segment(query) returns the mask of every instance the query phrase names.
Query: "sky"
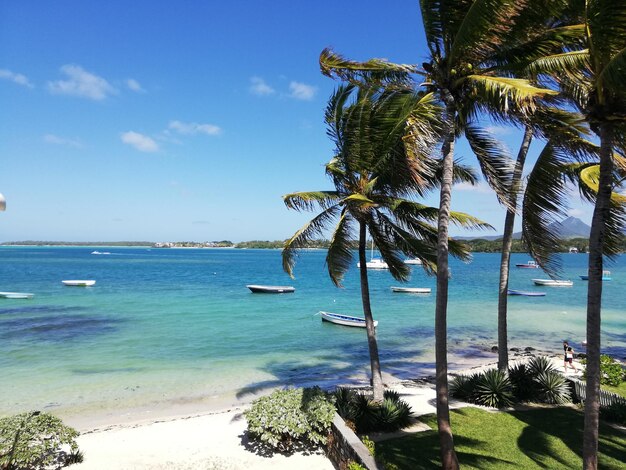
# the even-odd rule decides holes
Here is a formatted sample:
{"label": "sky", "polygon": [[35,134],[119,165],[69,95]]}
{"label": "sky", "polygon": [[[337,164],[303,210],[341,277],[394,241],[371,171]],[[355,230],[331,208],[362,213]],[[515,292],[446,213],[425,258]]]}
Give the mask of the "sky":
{"label": "sky", "polygon": [[[0,2],[0,191],[7,200],[7,211],[0,214],[0,241],[36,240],[61,241],[149,241],[274,240],[287,238],[315,214],[287,211],[280,196],[296,191],[333,189],[323,170],[332,156],[333,146],[326,135],[322,112],[337,82],[320,74],[318,57],[326,46],[355,61],[378,57],[401,63],[423,63],[427,53],[417,0],[374,1],[290,0],[257,1],[69,0],[46,2],[31,0],[7,0]],[[476,187],[455,187],[452,209],[467,212],[493,225],[502,234],[504,211],[484,182]],[[491,127],[514,154],[522,135],[516,128]],[[590,223],[592,208],[573,201],[570,214]],[[462,142],[457,148],[465,163],[475,164],[470,151]],[[542,143],[532,145],[527,165],[533,164]],[[438,195],[433,193],[425,202],[437,207]],[[451,235],[476,235],[452,228]]]}

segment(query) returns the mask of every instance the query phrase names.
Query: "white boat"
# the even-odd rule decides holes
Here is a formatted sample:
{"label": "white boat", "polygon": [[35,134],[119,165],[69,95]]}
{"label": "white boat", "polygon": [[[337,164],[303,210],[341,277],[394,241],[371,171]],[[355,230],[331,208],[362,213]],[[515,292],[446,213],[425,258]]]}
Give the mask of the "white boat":
{"label": "white boat", "polygon": [[508,295],[517,296],[527,296],[531,297],[540,296],[545,296],[546,294],[545,292],[525,291],[509,289],[508,288],[507,293]]}
{"label": "white boat", "polygon": [[521,268],[531,269],[535,269],[539,268],[539,265],[534,261],[531,260],[526,263],[520,263],[516,264],[516,267]]}
{"label": "white boat", "polygon": [[62,283],[67,286],[87,287],[95,285],[96,281],[94,280],[63,280]]}
{"label": "white boat", "polygon": [[392,286],[391,289],[393,292],[402,293],[426,294],[432,293],[431,292],[431,288],[427,288],[407,287],[396,287]]}
{"label": "white boat", "polygon": [[94,251],[90,253],[93,255],[109,255],[112,253],[108,252],[102,252],[98,251]]}
{"label": "white boat", "polygon": [[[379,258],[373,258],[368,262],[366,262],[366,268],[369,269],[389,269],[389,268],[388,264],[381,259]],[[360,262],[356,264],[358,265],[356,266],[360,268]]]}
{"label": "white boat", "polygon": [[[326,321],[346,326],[366,328],[366,323],[364,318],[357,317],[351,316],[328,312],[320,311],[321,316],[323,321]],[[379,321],[373,320],[374,327],[377,327]]]}
{"label": "white boat", "polygon": [[412,265],[421,265],[423,264],[420,258],[409,258],[404,261],[405,264]]}
{"label": "white boat", "polygon": [[259,285],[247,285],[246,287],[251,290],[252,293],[293,293],[295,290],[295,288],[291,286],[281,286]]}
{"label": "white boat", "polygon": [[33,298],[34,294],[32,293],[9,292],[0,292],[0,298],[15,299],[29,299]]}
{"label": "white boat", "polygon": [[533,282],[537,285],[541,286],[562,287],[570,287],[573,285],[573,281],[569,280],[563,280],[543,279],[533,279]]}

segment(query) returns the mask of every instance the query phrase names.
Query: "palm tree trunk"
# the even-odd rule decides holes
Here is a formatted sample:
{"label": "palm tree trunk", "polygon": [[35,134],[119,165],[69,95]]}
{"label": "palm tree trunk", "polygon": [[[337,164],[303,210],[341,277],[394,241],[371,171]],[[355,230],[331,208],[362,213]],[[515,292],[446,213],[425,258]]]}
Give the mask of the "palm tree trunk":
{"label": "palm tree trunk", "polygon": [[361,293],[364,316],[366,324],[367,335],[370,358],[373,393],[373,400],[380,403],[383,399],[383,386],[374,322],[370,304],[369,287],[366,262],[366,224],[360,220],[359,225],[359,252],[360,274]]}
{"label": "palm tree trunk", "polygon": [[532,128],[527,125],[524,135],[518,154],[512,179],[509,194],[509,207],[506,214],[502,244],[498,306],[498,369],[505,372],[508,368],[508,330],[507,321],[508,299],[507,295],[508,287],[510,264],[510,259],[516,208],[524,164],[532,139]]}
{"label": "palm tree trunk", "polygon": [[587,307],[587,352],[585,418],[583,441],[583,470],[597,470],[598,433],[599,419],[601,319],[602,274],[603,266],[603,249],[606,223],[609,217],[611,206],[612,180],[613,163],[612,156],[614,134],[609,124],[604,123],[599,125],[600,147],[600,172],[599,185],[592,222],[589,244],[589,258],[588,273],[589,277]]}
{"label": "palm tree trunk", "polygon": [[458,470],[459,466],[454,447],[453,437],[450,420],[448,397],[447,344],[447,314],[449,269],[448,268],[448,231],[450,216],[454,158],[454,110],[452,106],[447,105],[447,135],[442,148],[443,162],[438,221],[437,270],[437,283],[435,325],[436,387],[436,402],[438,429],[442,464],[442,468],[446,470]]}

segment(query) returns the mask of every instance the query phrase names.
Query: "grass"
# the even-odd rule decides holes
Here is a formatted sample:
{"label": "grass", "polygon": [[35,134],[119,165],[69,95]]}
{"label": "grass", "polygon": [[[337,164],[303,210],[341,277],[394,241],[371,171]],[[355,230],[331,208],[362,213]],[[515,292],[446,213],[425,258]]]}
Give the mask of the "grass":
{"label": "grass", "polygon": [[[495,413],[469,407],[451,411],[451,422],[454,434],[455,447],[461,467],[465,469],[569,469],[582,467],[582,444],[583,414],[574,408],[544,408],[526,411],[499,412]],[[398,469],[425,469],[440,468],[439,447],[435,415],[427,415],[419,418],[434,429],[405,437],[376,443],[376,456],[382,458],[387,463],[395,464]],[[610,470],[624,469],[626,458],[626,433],[600,423],[599,468]]]}
{"label": "grass", "polygon": [[626,380],[619,385],[620,386],[614,387],[615,386],[602,385],[602,387],[601,388],[611,392],[619,394],[621,396],[626,398]]}

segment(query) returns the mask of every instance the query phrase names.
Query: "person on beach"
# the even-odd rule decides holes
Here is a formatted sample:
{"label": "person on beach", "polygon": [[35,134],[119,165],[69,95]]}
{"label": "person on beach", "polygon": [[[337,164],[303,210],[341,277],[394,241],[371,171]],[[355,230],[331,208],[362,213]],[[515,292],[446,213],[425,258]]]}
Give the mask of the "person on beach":
{"label": "person on beach", "polygon": [[567,340],[565,340],[563,341],[564,361],[564,368],[565,372],[567,368],[567,349],[569,346],[569,344]]}
{"label": "person on beach", "polygon": [[567,368],[568,366],[573,369],[575,373],[578,373],[576,366],[573,362],[574,352],[572,348],[573,347],[567,346],[565,350],[564,363],[564,373],[567,373]]}

